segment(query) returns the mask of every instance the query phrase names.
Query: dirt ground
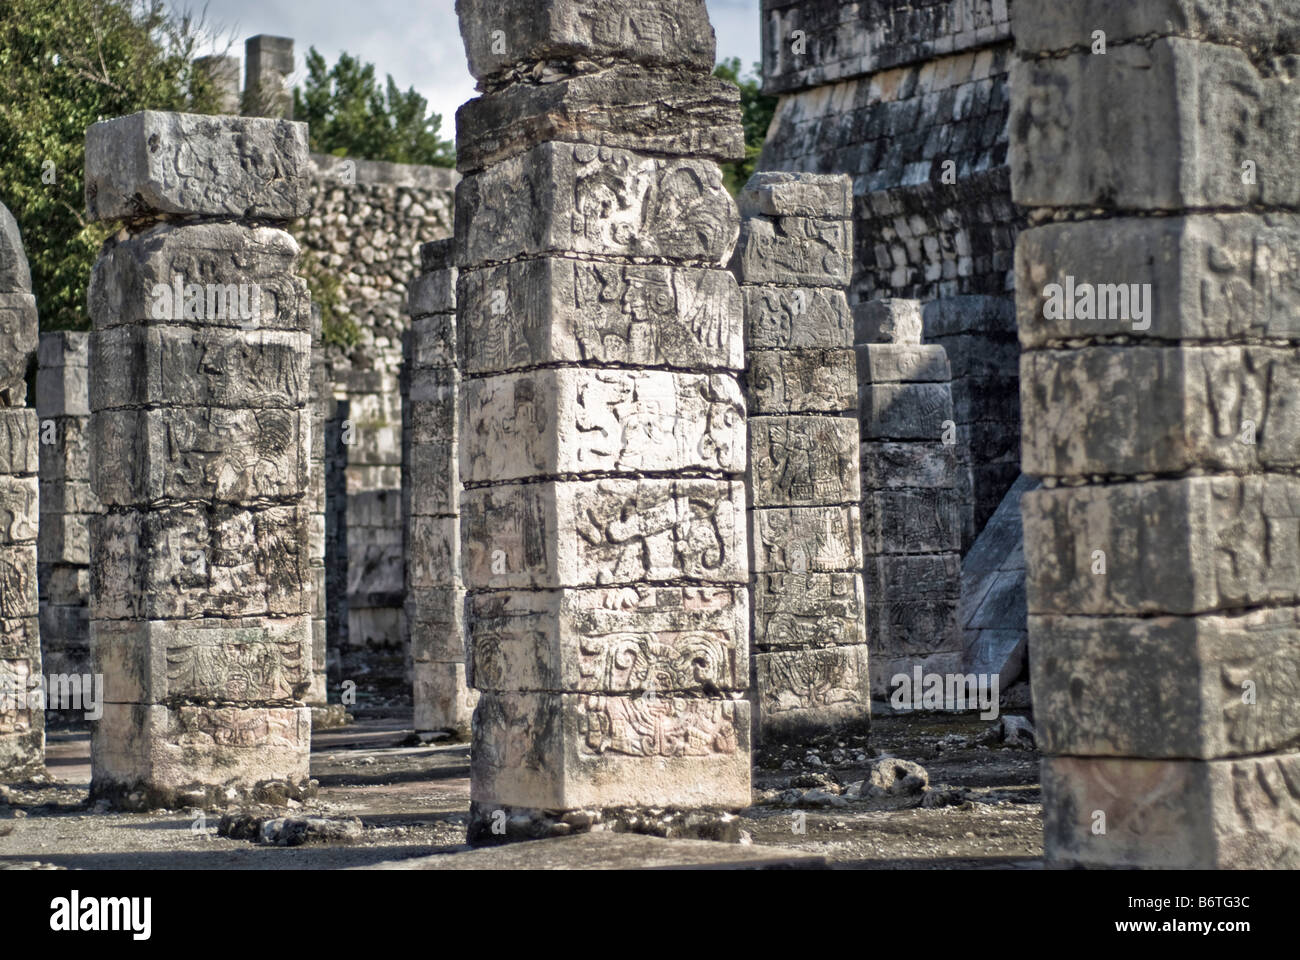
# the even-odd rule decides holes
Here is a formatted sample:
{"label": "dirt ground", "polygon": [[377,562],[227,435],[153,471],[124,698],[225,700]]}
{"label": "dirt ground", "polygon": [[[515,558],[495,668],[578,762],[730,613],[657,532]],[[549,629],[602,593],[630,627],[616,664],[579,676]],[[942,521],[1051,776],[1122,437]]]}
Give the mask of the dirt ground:
{"label": "dirt ground", "polygon": [[[320,784],[319,796],[302,804],[245,811],[251,818],[324,818],[332,840],[310,836],[303,845],[281,846],[218,835],[221,814],[189,812],[115,813],[89,802],[89,734],[75,731],[52,731],[47,742],[48,783],[0,789],[0,868],[139,869],[283,869],[359,867],[408,858],[463,853],[469,791],[469,761],[467,744],[410,745],[409,718],[363,717],[342,730],[318,732],[313,741],[312,775]],[[1040,868],[1042,827],[1036,750],[1002,742],[999,721],[980,720],[976,715],[910,714],[875,717],[870,737],[773,748],[756,756],[753,805],[741,814],[744,842],[820,855],[834,869]],[[919,763],[928,777],[903,778],[891,789],[870,789],[871,772],[884,758]],[[860,797],[854,783],[868,781]]]}

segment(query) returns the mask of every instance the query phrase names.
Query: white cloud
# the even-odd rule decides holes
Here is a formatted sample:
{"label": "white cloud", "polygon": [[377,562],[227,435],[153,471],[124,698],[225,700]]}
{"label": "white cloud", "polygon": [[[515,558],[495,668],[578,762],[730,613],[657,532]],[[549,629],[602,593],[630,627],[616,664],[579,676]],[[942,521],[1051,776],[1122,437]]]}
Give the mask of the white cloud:
{"label": "white cloud", "polygon": [[[176,11],[204,11],[207,24],[221,39],[203,52],[225,52],[225,40],[235,38],[229,53],[243,58],[243,41],[249,36],[263,33],[295,39],[296,82],[305,76],[304,55],[313,45],[331,65],[345,51],[375,65],[380,78],[390,73],[400,89],[416,88],[444,118],[443,131],[452,135],[456,108],[476,94],[473,78],[469,75],[452,0],[209,0],[205,6],[189,0],[170,0]],[[718,41],[718,57],[740,57],[746,71],[759,59],[759,0],[707,0]]]}

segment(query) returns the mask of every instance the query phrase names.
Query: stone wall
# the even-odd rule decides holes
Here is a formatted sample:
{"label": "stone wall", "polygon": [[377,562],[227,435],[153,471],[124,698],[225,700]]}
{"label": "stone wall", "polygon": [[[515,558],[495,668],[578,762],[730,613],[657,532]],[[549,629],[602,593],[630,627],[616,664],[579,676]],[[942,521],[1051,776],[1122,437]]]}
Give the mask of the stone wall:
{"label": "stone wall", "polygon": [[[959,455],[971,468],[962,485],[962,548],[966,550],[1017,474],[1018,426],[1001,414],[1015,392],[1016,365],[1008,363],[995,374],[1011,385],[990,398],[979,392],[964,396],[963,381],[985,363],[987,351],[978,341],[984,330],[1005,341],[1003,318],[1011,316],[1014,241],[1023,221],[1011,201],[1007,160],[1008,76],[1012,55],[1011,17],[1005,0],[763,0],[764,89],[781,97],[759,164],[760,169],[852,174],[855,182],[855,273],[849,296],[852,302],[897,298],[932,301],[976,295],[1006,301],[1001,311],[966,312],[962,341],[944,341],[953,368]],[[983,400],[999,412],[978,409]]]}

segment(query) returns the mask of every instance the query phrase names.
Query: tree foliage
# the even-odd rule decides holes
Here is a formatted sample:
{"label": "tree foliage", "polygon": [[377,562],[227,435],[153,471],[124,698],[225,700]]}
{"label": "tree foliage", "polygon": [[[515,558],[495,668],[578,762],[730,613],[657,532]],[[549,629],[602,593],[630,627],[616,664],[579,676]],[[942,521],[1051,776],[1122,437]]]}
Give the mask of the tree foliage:
{"label": "tree foliage", "polygon": [[308,75],[302,87],[294,91],[294,118],[309,123],[311,148],[317,152],[363,159],[451,167],[455,161],[454,144],[440,136],[442,115],[428,111],[428,101],[412,88],[402,93],[389,74],[382,89],[377,81],[375,66],[343,52],[333,67],[328,67],[323,56],[312,46],[306,58]]}
{"label": "tree foliage", "polygon": [[84,210],[84,145],[86,128],[97,121],[148,109],[214,112],[217,98],[207,78],[192,68],[202,26],[190,17],[173,15],[162,0],[4,0],[0,5],[0,199],[11,209],[21,229],[44,329],[86,329],[89,325],[85,302],[91,267],[111,227],[86,221]]}
{"label": "tree foliage", "polygon": [[741,59],[733,57],[719,62],[715,67],[714,76],[739,86],[746,156],[744,160],[723,165],[727,188],[734,194],[738,193],[754,172],[777,104],[777,98],[763,94],[761,90],[761,64],[754,64],[750,75],[741,77]]}

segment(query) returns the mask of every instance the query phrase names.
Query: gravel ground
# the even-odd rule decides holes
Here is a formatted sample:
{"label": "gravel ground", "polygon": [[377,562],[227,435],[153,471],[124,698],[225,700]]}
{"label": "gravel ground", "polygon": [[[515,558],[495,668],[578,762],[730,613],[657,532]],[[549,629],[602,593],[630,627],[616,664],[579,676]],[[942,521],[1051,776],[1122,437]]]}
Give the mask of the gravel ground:
{"label": "gravel ground", "polygon": [[[240,811],[239,827],[223,829],[221,812],[167,811],[116,813],[89,802],[89,737],[84,731],[52,731],[47,748],[49,777],[42,783],[0,789],[0,868],[139,869],[284,869],[353,867],[405,858],[463,851],[469,787],[467,744],[409,745],[409,719],[363,717],[346,729],[318,733],[313,745],[312,774],[321,786],[317,798],[285,808],[250,808]],[[1005,721],[986,721],[972,715],[878,715],[870,739],[829,740],[767,749],[755,757],[754,805],[742,813],[742,827],[751,842],[820,854],[836,869],[1036,868],[1040,866],[1042,830],[1038,791],[1038,754],[1017,729],[1008,739]]]}

